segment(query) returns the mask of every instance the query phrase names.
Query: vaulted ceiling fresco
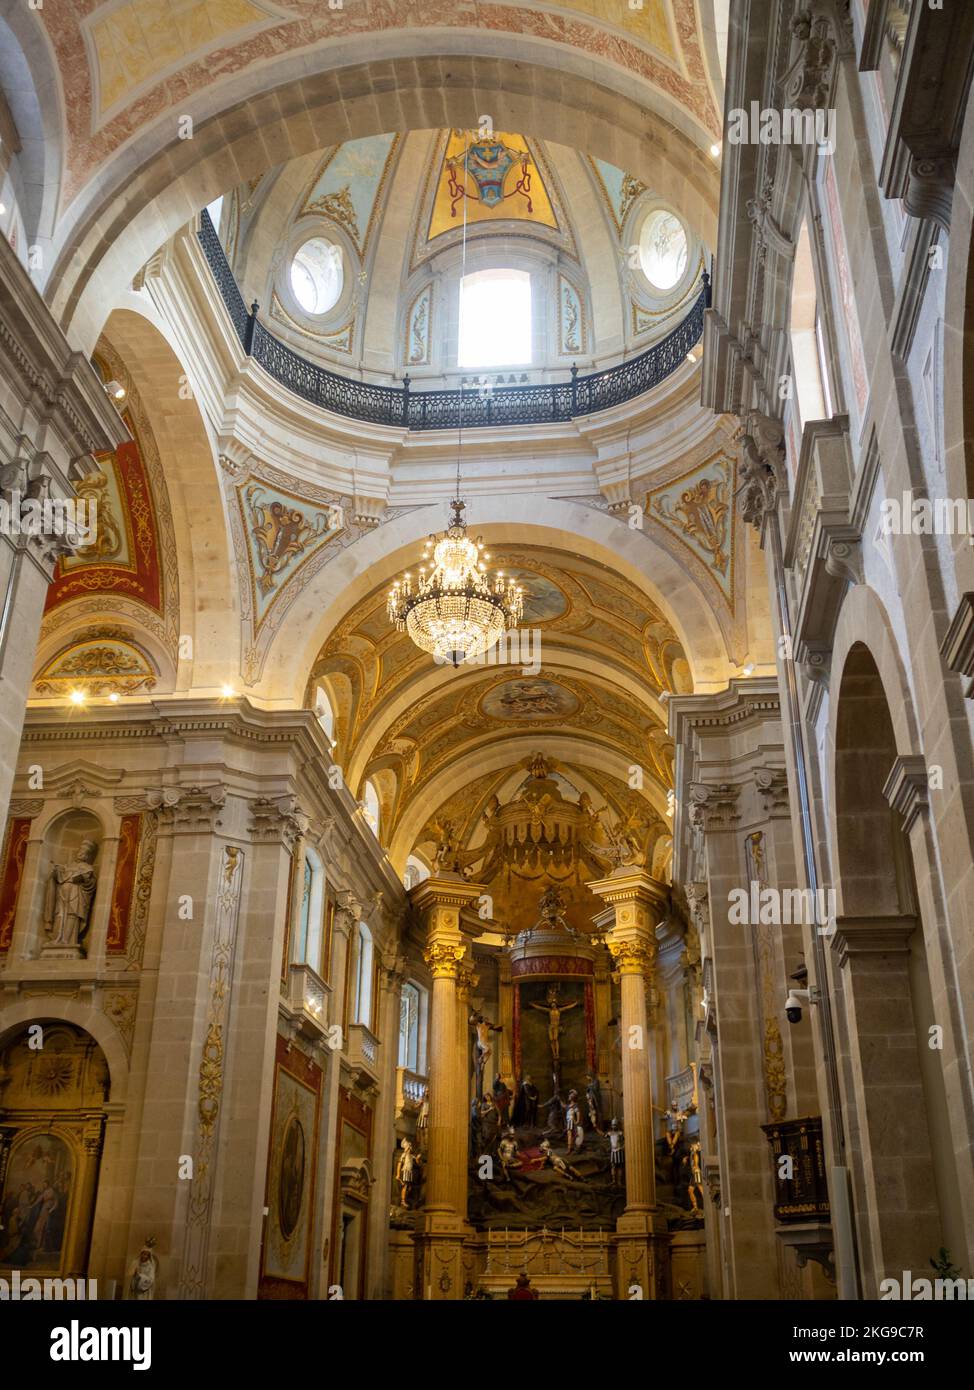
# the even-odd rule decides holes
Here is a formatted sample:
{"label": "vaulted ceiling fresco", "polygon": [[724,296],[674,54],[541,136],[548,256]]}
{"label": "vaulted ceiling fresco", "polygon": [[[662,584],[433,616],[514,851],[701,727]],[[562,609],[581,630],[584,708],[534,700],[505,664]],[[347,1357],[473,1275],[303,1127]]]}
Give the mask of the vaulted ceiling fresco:
{"label": "vaulted ceiling fresco", "polygon": [[[309,703],[317,683],[324,686],[336,712],[336,758],[348,771],[355,791],[366,776],[373,778],[383,802],[383,841],[391,843],[400,824],[418,819],[415,846],[434,838],[438,818],[456,819],[442,805],[445,787],[460,776],[467,839],[475,829],[477,797],[490,798],[511,768],[543,742],[572,750],[590,796],[596,790],[612,824],[641,809],[640,838],[660,826],[672,777],[672,748],[665,729],[665,698],[691,689],[689,665],[675,632],[646,596],[616,572],[592,560],[546,547],[525,545],[495,547],[491,563],[516,576],[526,591],[521,637],[513,663],[475,665],[455,672],[436,665],[388,622],[385,587],[362,600],[335,629],[312,668]],[[504,749],[503,768],[485,774],[485,765]]]}

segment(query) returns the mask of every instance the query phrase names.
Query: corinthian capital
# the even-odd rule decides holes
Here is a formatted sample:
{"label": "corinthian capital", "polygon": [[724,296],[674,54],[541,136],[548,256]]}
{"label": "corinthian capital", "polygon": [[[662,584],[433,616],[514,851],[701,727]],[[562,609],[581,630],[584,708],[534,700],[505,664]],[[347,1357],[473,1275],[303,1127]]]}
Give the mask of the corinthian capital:
{"label": "corinthian capital", "polygon": [[650,976],[654,968],[657,951],[655,943],[635,939],[629,940],[614,940],[609,938],[606,943],[618,971],[623,974]]}
{"label": "corinthian capital", "polygon": [[424,952],[424,959],[434,978],[457,978],[460,972],[460,964],[466,951],[462,944],[452,944],[437,942],[430,945]]}

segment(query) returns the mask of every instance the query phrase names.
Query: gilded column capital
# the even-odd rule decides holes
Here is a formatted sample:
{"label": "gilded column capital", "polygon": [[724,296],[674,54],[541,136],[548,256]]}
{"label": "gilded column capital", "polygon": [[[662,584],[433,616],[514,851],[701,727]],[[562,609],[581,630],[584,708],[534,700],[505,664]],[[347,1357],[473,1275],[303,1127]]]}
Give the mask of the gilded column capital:
{"label": "gilded column capital", "polygon": [[650,976],[653,972],[657,954],[656,944],[637,938],[633,939],[615,940],[610,936],[606,942],[616,968],[622,974]]}
{"label": "gilded column capital", "polygon": [[424,959],[434,979],[441,978],[450,978],[457,979],[461,971],[461,962],[465,953],[465,948],[462,943],[453,944],[441,942],[433,942],[424,951]]}

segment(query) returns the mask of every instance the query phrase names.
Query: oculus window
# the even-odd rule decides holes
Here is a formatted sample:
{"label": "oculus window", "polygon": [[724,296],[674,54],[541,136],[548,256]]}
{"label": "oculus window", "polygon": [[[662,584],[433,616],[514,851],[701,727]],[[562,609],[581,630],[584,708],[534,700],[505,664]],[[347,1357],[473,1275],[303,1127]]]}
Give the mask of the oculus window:
{"label": "oculus window", "polygon": [[478,369],[529,364],[532,356],[532,326],[531,279],[528,272],[509,269],[490,269],[469,274],[462,279],[460,289],[458,366],[465,369]]}
{"label": "oculus window", "polygon": [[672,290],[684,276],[688,262],[689,248],[686,232],[680,220],[672,213],[664,209],[657,209],[649,214],[643,224],[640,235],[639,256],[641,268],[648,282],[657,290],[665,292]]}
{"label": "oculus window", "polygon": [[342,251],[339,246],[317,236],[305,242],[294,255],[290,271],[290,285],[297,302],[308,315],[322,315],[334,307],[341,295],[344,282],[344,268]]}

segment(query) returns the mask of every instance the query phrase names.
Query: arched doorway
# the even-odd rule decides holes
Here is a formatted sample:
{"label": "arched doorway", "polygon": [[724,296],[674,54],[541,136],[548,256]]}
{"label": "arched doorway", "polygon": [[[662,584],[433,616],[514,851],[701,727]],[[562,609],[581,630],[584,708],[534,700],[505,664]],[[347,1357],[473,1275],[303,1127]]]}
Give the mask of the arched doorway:
{"label": "arched doorway", "polygon": [[926,1270],[940,1248],[949,1244],[950,1206],[957,1186],[945,1145],[936,1141],[947,1132],[946,1098],[939,1054],[928,1045],[933,1015],[930,980],[912,853],[899,815],[890,804],[887,790],[899,756],[886,691],[874,655],[863,642],[854,642],[841,669],[835,717],[834,796],[836,873],[839,911],[832,948],[838,961],[845,1116],[855,1186],[864,1297],[878,1298],[881,1279],[904,1269]]}
{"label": "arched doorway", "polygon": [[76,1278],[86,1275],[110,1083],[108,1064],[99,1045],[88,1033],[65,1022],[42,1020],[13,1029],[0,1048],[0,1271],[16,1270],[29,1277]]}

